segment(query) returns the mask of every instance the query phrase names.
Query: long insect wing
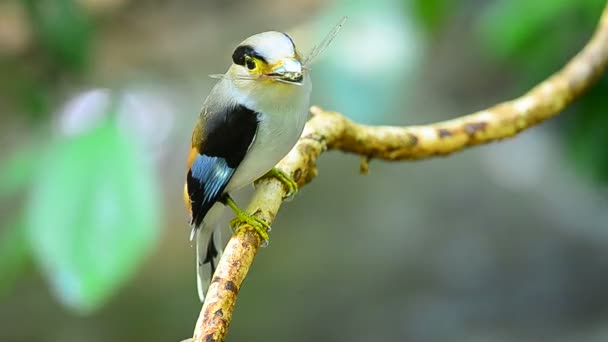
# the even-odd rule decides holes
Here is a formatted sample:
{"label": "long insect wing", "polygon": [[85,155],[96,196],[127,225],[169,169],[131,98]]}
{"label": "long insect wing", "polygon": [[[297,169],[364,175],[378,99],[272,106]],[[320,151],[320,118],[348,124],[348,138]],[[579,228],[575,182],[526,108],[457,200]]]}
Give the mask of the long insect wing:
{"label": "long insect wing", "polygon": [[345,16],[344,15],[338,23],[326,36],[323,40],[312,49],[304,59],[302,63],[304,67],[308,67],[314,60],[318,56],[327,48],[337,35],[349,17]]}
{"label": "long insect wing", "polygon": [[237,80],[255,80],[259,78],[257,77],[251,77],[243,75],[230,76],[226,74],[210,74],[209,77],[216,79],[220,79]]}
{"label": "long insect wing", "polygon": [[216,79],[223,79],[227,78],[225,74],[209,74],[211,75],[207,75],[210,77]]}

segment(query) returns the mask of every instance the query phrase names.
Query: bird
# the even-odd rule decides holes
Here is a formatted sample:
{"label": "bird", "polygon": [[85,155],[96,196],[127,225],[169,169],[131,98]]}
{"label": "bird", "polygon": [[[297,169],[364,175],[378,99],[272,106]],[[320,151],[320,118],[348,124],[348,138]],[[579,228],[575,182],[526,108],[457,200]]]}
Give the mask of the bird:
{"label": "bird", "polygon": [[187,160],[187,171],[184,189],[184,200],[190,214],[191,239],[196,238],[197,260],[197,286],[201,303],[222,252],[215,225],[225,205],[229,207],[237,214],[231,225],[236,228],[241,221],[250,224],[260,235],[263,241],[268,242],[268,223],[240,209],[230,195],[264,176],[276,177],[285,184],[291,193],[297,189],[295,182],[282,172],[273,168],[290,150],[296,143],[302,132],[308,117],[312,84],[309,72],[303,64],[303,59],[289,34],[277,31],[268,31],[251,36],[240,43],[232,52],[232,63],[226,73],[215,77],[219,79],[204,102],[193,130],[190,149]]}

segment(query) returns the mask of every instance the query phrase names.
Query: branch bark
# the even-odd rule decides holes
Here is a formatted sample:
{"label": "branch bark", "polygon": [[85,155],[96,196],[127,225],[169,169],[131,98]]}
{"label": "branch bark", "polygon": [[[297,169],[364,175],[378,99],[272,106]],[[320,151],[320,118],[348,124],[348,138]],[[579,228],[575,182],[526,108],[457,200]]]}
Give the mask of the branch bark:
{"label": "branch bark", "polygon": [[[608,63],[608,5],[604,10],[595,34],[582,50],[562,69],[520,97],[478,112],[450,120],[422,126],[397,127],[391,126],[368,126],[355,123],[338,113],[325,111],[317,107],[311,108],[312,118],[307,124],[298,143],[277,166],[291,177],[302,187],[317,175],[316,160],[320,154],[328,150],[337,150],[361,155],[365,161],[375,158],[393,161],[414,160],[453,153],[470,146],[492,142],[514,136],[518,133],[558,114],[589,88],[603,75]],[[215,273],[195,328],[193,342],[224,341],[229,326],[239,290],[260,246],[260,237],[250,226],[244,225],[231,237]],[[287,190],[277,179],[263,179],[258,185],[247,211],[271,223],[277,214]]]}

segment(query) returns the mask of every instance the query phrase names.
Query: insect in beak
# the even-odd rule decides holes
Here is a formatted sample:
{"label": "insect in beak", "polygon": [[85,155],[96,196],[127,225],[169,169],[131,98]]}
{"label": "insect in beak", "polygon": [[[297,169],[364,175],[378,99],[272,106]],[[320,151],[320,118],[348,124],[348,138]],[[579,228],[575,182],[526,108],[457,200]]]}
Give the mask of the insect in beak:
{"label": "insect in beak", "polygon": [[291,58],[287,58],[281,60],[271,68],[271,72],[266,75],[270,77],[274,80],[285,83],[294,84],[300,85],[303,79],[303,71],[302,64],[297,59]]}

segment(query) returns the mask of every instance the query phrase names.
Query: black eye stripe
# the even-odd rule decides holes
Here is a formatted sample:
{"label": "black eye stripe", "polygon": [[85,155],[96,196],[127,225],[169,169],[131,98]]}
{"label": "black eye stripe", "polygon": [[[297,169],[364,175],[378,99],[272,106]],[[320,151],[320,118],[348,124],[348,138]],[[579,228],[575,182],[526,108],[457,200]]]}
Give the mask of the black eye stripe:
{"label": "black eye stripe", "polygon": [[256,52],[254,48],[248,45],[241,45],[243,46],[238,46],[235,50],[232,55],[232,59],[235,64],[240,65],[245,65],[245,56],[250,56],[260,60],[264,62],[265,63],[267,63],[267,60],[262,56]]}

